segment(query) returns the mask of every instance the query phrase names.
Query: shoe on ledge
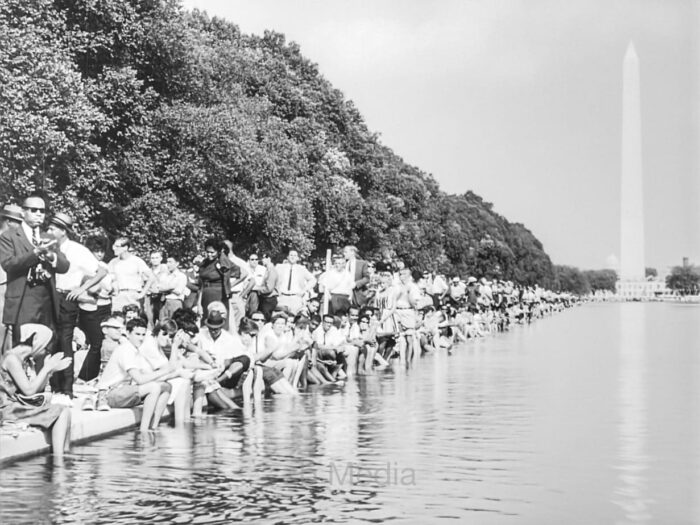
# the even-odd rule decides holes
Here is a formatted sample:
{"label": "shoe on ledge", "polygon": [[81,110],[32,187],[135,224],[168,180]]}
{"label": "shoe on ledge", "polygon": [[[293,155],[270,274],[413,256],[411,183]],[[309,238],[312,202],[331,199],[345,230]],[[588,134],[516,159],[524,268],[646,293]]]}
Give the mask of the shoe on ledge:
{"label": "shoe on ledge", "polygon": [[106,392],[102,391],[100,391],[97,396],[96,409],[98,411],[109,411],[110,407],[106,399]]}
{"label": "shoe on ledge", "polygon": [[51,397],[51,404],[63,406],[70,408],[73,408],[73,401],[68,395],[61,393],[54,393]]}

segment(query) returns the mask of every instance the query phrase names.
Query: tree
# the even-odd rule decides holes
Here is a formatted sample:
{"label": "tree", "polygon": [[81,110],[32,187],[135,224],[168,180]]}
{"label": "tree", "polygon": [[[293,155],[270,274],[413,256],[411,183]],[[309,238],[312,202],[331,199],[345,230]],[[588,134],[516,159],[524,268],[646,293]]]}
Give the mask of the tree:
{"label": "tree", "polygon": [[692,265],[687,265],[683,266],[674,266],[666,279],[666,284],[669,289],[680,292],[682,294],[698,294],[700,291],[700,267]]}
{"label": "tree", "polygon": [[554,266],[555,282],[555,287],[558,291],[567,292],[580,295],[584,295],[590,292],[590,286],[581,271],[577,268],[569,266],[559,265]]}
{"label": "tree", "polygon": [[588,282],[592,292],[601,291],[608,291],[615,292],[618,278],[616,271],[608,269],[604,269],[600,270],[589,270],[583,272],[583,276]]}
{"label": "tree", "polygon": [[656,269],[651,267],[646,267],[645,270],[645,277],[657,277],[658,275],[658,273]]}

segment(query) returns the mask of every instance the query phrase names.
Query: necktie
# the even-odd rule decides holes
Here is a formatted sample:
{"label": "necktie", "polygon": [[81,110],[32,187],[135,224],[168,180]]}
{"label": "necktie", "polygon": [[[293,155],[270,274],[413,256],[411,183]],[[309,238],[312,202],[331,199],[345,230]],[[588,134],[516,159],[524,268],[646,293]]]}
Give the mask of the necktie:
{"label": "necktie", "polygon": [[291,264],[290,265],[289,275],[287,291],[290,292],[291,292],[292,283],[293,267],[295,265]]}
{"label": "necktie", "polygon": [[40,243],[40,232],[38,227],[34,227],[36,228],[33,228],[33,242],[35,246],[38,246]]}

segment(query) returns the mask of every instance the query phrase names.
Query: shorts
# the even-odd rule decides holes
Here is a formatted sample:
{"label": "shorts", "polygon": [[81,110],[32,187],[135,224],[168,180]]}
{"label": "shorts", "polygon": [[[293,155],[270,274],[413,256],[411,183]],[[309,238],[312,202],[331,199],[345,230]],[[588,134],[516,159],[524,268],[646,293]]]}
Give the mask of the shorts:
{"label": "shorts", "polygon": [[226,361],[225,366],[227,370],[233,363],[237,362],[241,364],[241,369],[231,377],[223,380],[219,383],[222,387],[230,389],[235,389],[243,378],[244,374],[250,369],[251,361],[249,357],[245,355],[242,355]]}
{"label": "shorts", "polygon": [[141,397],[139,393],[139,385],[123,384],[117,385],[109,389],[106,395],[107,404],[112,408],[132,408],[141,404]]}
{"label": "shorts", "polygon": [[282,372],[279,370],[270,366],[262,365],[262,374],[264,383],[267,388],[272,385],[276,382],[284,377]]}

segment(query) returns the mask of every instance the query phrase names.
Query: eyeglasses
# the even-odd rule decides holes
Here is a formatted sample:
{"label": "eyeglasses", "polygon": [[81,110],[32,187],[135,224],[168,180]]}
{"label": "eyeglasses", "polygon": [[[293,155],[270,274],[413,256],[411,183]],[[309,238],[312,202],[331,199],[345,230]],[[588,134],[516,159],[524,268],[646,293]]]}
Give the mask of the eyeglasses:
{"label": "eyeglasses", "polygon": [[250,319],[253,319],[251,320],[258,322],[263,321],[266,319],[263,317],[254,317]]}
{"label": "eyeglasses", "polygon": [[46,209],[45,208],[41,208],[33,207],[23,206],[23,209],[29,211],[33,213],[46,213]]}

